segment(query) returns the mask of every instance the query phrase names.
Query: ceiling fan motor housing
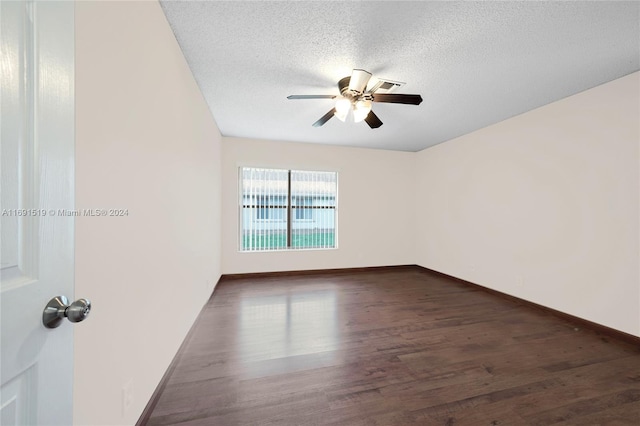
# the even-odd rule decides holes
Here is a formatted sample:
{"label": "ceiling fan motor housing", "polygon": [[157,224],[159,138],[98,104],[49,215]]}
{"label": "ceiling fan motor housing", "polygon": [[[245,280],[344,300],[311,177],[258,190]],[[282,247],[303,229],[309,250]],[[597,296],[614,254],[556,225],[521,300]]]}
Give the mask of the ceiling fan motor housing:
{"label": "ceiling fan motor housing", "polygon": [[349,76],[342,78],[338,83],[340,93],[344,96],[348,89],[350,81],[350,76]]}
{"label": "ceiling fan motor housing", "polygon": [[356,91],[349,90],[349,86],[351,77],[347,76],[338,81],[338,85],[340,93],[342,96],[348,99],[353,103],[361,99],[366,100],[372,100],[372,97]]}

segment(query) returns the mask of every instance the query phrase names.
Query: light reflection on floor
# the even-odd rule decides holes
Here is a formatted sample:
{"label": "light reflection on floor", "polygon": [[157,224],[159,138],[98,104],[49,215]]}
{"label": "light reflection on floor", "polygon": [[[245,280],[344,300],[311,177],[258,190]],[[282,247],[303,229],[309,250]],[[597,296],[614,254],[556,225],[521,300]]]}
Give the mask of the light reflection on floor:
{"label": "light reflection on floor", "polygon": [[336,294],[332,289],[327,291],[313,291],[302,293],[298,292],[266,297],[250,296],[242,299],[240,307],[237,340],[238,347],[244,355],[245,360],[257,361],[320,353],[326,353],[332,357],[338,344],[339,332],[337,313]]}

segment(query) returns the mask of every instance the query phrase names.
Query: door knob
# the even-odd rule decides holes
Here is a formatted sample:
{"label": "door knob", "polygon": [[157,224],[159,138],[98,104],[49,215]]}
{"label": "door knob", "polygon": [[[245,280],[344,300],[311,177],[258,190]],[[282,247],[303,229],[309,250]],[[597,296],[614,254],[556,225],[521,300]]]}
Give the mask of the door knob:
{"label": "door knob", "polygon": [[65,317],[72,323],[80,322],[87,318],[91,309],[91,302],[87,299],[79,299],[69,305],[68,299],[64,296],[57,296],[49,301],[44,310],[42,319],[43,323],[46,328],[55,328],[59,326]]}

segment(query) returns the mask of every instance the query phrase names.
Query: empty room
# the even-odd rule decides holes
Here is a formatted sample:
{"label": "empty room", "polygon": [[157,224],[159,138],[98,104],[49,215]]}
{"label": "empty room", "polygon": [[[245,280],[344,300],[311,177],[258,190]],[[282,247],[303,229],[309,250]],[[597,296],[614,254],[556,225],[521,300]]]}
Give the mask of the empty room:
{"label": "empty room", "polygon": [[640,3],[636,1],[510,2],[378,1],[162,1],[1,1],[2,234],[0,423],[4,425],[553,425],[640,425]]}

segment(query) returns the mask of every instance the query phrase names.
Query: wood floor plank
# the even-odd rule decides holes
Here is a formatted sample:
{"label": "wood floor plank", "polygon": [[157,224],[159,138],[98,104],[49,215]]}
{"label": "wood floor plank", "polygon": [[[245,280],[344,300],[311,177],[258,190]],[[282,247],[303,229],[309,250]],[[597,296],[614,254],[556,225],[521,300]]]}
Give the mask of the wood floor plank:
{"label": "wood floor plank", "polygon": [[222,281],[202,312],[146,424],[194,426],[209,425],[549,425],[553,424],[608,425],[640,425],[640,345],[604,335],[515,300],[506,299],[450,278],[416,268],[404,267],[379,270],[239,278]]}
{"label": "wood floor plank", "polygon": [[[640,389],[636,389],[630,388],[597,396],[568,404],[564,406],[550,410],[543,411],[525,418],[533,425],[550,425],[572,420],[576,420],[580,419],[586,422],[591,422],[590,418],[597,417],[597,414],[605,410],[615,410],[619,412],[618,407],[623,407],[627,404],[636,403],[640,402]],[[636,413],[635,418],[629,418],[628,421],[635,420],[637,422],[640,418],[640,413]]]}

